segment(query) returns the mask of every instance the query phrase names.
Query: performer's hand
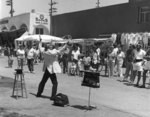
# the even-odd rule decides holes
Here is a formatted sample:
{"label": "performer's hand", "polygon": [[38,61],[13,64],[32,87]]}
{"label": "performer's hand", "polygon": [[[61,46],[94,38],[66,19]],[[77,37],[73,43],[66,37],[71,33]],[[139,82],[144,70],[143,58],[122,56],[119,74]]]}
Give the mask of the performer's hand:
{"label": "performer's hand", "polygon": [[68,40],[68,42],[66,43],[69,47],[71,44],[71,40]]}
{"label": "performer's hand", "polygon": [[39,35],[40,41],[41,43],[42,40],[41,35]]}

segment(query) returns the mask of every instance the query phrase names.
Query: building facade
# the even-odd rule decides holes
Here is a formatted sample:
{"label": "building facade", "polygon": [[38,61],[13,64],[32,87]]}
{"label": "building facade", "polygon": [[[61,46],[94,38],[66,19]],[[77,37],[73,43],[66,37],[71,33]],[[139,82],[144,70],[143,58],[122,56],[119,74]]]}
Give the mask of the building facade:
{"label": "building facade", "polygon": [[150,32],[150,0],[129,0],[129,2],[127,3],[116,5],[104,7],[97,8],[88,10],[70,13],[53,16],[53,20],[54,24],[53,25],[54,35],[59,36],[70,35],[74,38],[93,38],[91,37],[97,38],[102,34],[120,33],[125,32],[129,33],[132,32]]}
{"label": "building facade", "polygon": [[[99,35],[104,34],[118,33],[127,32],[127,33],[134,32],[150,32],[150,0],[129,0],[129,2],[127,3],[116,5],[91,9],[82,11],[63,14],[53,16],[52,19],[53,22],[51,31],[52,31],[54,36],[62,37],[66,35],[71,35],[73,39],[74,38],[99,38]],[[42,13],[37,13],[34,11],[30,12],[32,13],[27,13],[7,18],[0,20],[0,31],[10,31],[22,28],[24,28],[31,34],[50,34],[50,16],[46,14]]]}
{"label": "building facade", "polygon": [[17,30],[23,28],[25,28],[29,33],[30,34],[49,34],[50,32],[50,18],[48,14],[42,13],[38,13],[33,10],[32,12],[28,13],[26,13],[12,17],[5,18],[0,20],[0,32],[7,31],[12,31]]}

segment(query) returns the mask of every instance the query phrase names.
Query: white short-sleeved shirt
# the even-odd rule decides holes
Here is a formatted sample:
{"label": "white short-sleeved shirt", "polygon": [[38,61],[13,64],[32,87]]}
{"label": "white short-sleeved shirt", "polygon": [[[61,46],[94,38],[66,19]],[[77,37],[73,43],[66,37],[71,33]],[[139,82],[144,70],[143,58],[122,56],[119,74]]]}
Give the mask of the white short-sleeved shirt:
{"label": "white short-sleeved shirt", "polygon": [[141,49],[140,51],[134,50],[134,54],[136,59],[144,59],[142,58],[146,55],[146,51],[145,51]]}
{"label": "white short-sleeved shirt", "polygon": [[78,60],[78,55],[79,57],[80,53],[79,51],[74,52],[76,51],[72,51],[73,58],[77,60]]}
{"label": "white short-sleeved shirt", "polygon": [[18,48],[17,53],[18,58],[25,58],[25,51],[20,49],[19,50]]}
{"label": "white short-sleeved shirt", "polygon": [[125,56],[124,52],[120,52],[117,56],[117,60],[119,61],[123,61],[123,59]]}
{"label": "white short-sleeved shirt", "polygon": [[34,58],[35,53],[36,55],[36,50],[32,48],[31,48],[28,53],[27,56],[28,59],[30,59]]}

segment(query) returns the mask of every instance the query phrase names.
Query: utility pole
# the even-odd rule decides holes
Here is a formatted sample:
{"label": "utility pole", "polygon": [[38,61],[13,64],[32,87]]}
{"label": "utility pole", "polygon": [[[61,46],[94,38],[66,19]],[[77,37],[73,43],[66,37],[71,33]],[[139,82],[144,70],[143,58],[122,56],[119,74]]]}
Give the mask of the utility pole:
{"label": "utility pole", "polygon": [[50,0],[50,4],[49,2],[50,7],[49,11],[50,19],[50,35],[53,35],[53,18],[52,17],[54,12],[57,12],[57,8],[52,7],[58,3],[52,0]]}
{"label": "utility pole", "polygon": [[15,12],[13,8],[13,0],[7,0],[6,3],[6,5],[11,7],[10,14],[12,18],[13,16],[14,11]]}
{"label": "utility pole", "polygon": [[99,8],[100,6],[100,0],[97,0],[97,1],[96,5],[97,4],[96,8]]}

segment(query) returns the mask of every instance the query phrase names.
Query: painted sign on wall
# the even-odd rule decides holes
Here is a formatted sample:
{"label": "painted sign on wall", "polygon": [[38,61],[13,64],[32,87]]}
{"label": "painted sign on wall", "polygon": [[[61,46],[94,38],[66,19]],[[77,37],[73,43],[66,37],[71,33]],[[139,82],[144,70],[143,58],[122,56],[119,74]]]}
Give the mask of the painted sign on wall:
{"label": "painted sign on wall", "polygon": [[48,25],[48,17],[44,16],[46,15],[41,14],[37,14],[37,16],[35,18],[35,23],[39,25],[40,24],[44,25],[42,24],[47,25]]}

